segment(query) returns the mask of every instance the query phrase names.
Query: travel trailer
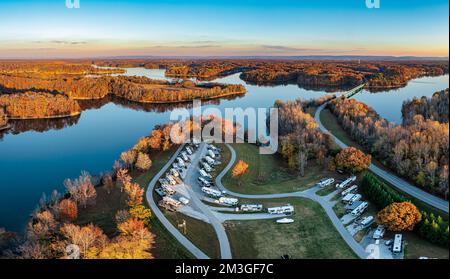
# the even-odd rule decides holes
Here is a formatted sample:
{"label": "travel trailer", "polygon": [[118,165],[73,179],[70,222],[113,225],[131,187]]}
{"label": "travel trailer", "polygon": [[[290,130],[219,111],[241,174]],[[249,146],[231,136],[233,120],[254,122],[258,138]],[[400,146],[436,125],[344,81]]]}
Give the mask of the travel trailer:
{"label": "travel trailer", "polygon": [[341,196],[343,197],[347,195],[355,192],[356,190],[357,192],[358,186],[356,185],[354,185],[349,188],[341,192]]}
{"label": "travel trailer", "polygon": [[323,188],[324,187],[331,185],[335,181],[334,178],[327,178],[329,179],[324,179],[317,183],[317,185]]}
{"label": "travel trailer", "polygon": [[204,159],[209,165],[213,165],[215,164],[215,160],[213,159],[209,156],[205,156]]}
{"label": "travel trailer", "polygon": [[219,201],[220,205],[221,204],[232,206],[236,206],[238,203],[238,199],[234,198],[220,197],[218,201]]}
{"label": "travel trailer", "polygon": [[263,205],[261,204],[243,204],[245,205],[241,205],[240,210],[246,212],[255,212],[262,211],[263,207]]}
{"label": "travel trailer", "polygon": [[173,195],[177,192],[176,191],[169,187],[164,185],[162,185],[161,188],[161,190],[167,194],[168,195]]}
{"label": "travel trailer", "polygon": [[190,155],[194,154],[193,153],[192,149],[190,147],[186,147],[186,152]]}
{"label": "travel trailer", "polygon": [[292,214],[294,212],[294,208],[293,206],[288,204],[289,205],[284,206],[276,207],[269,208],[267,209],[269,214]]}
{"label": "travel trailer", "polygon": [[182,197],[180,197],[179,200],[182,204],[186,205],[189,204],[190,200],[189,202],[189,199]]}
{"label": "travel trailer", "polygon": [[215,153],[211,150],[208,150],[208,154],[211,158],[215,158],[216,157]]}
{"label": "travel trailer", "polygon": [[382,225],[378,225],[377,229],[374,231],[373,238],[375,239],[379,239],[384,237],[385,231],[385,227]]}
{"label": "travel trailer", "polygon": [[368,207],[368,203],[366,202],[362,202],[364,203],[361,203],[358,207],[351,211],[351,215],[354,216],[358,216],[362,214],[367,208]]}
{"label": "travel trailer", "polygon": [[212,176],[205,171],[204,169],[200,169],[199,172],[201,176],[205,178],[212,179]]}
{"label": "travel trailer", "polygon": [[201,191],[208,195],[213,197],[217,197],[218,198],[222,196],[222,193],[219,191],[206,187],[202,187]]}
{"label": "travel trailer", "polygon": [[185,163],[182,158],[178,157],[177,158],[178,165],[184,168],[186,166]]}
{"label": "travel trailer", "polygon": [[362,195],[358,194],[354,194],[348,202],[349,204],[353,204],[354,202],[359,201],[362,197]]}
{"label": "travel trailer", "polygon": [[351,199],[356,195],[354,194],[348,194],[342,198],[342,202],[345,203],[349,203]]}
{"label": "travel trailer", "polygon": [[344,181],[340,183],[336,184],[336,188],[341,189],[342,189],[348,186],[353,182],[356,180],[356,176],[352,176],[348,178]]}
{"label": "travel trailer", "polygon": [[182,152],[181,155],[182,159],[186,162],[189,162],[190,160],[186,153],[187,152]]}
{"label": "travel trailer", "polygon": [[171,168],[173,169],[170,169],[170,173],[172,176],[179,177],[180,175],[180,174],[175,168]]}
{"label": "travel trailer", "polygon": [[294,222],[294,220],[289,218],[282,218],[284,219],[280,219],[276,221],[278,224],[290,224]]}
{"label": "travel trailer", "polygon": [[205,171],[210,172],[212,171],[212,167],[206,163],[202,163],[202,165],[205,170]]}
{"label": "travel trailer", "polygon": [[164,197],[163,196],[163,200],[166,204],[177,207],[181,206],[181,202],[171,197],[166,197],[168,196]]}
{"label": "travel trailer", "polygon": [[366,216],[368,217],[364,217],[361,221],[360,224],[365,227],[369,226],[370,225],[374,222],[374,217],[372,216]]}
{"label": "travel trailer", "polygon": [[394,239],[394,241],[392,251],[394,253],[398,253],[402,252],[403,241],[402,240],[402,234],[395,234]]}
{"label": "travel trailer", "polygon": [[212,182],[202,177],[198,177],[198,180],[202,186],[209,187],[213,186],[212,185]]}

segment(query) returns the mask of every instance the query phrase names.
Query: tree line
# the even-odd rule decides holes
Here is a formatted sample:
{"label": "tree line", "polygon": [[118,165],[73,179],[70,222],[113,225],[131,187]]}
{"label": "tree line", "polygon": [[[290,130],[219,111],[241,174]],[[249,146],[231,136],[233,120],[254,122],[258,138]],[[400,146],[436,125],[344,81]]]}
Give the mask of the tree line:
{"label": "tree line", "polygon": [[[389,207],[392,204],[410,202],[409,200],[397,192],[393,190],[371,173],[370,172],[366,172],[361,183],[361,189],[363,194],[367,197],[380,209]],[[440,245],[444,247],[448,247],[449,227],[449,223],[440,216],[437,216],[433,213],[421,211],[421,219],[415,228],[415,232],[421,237],[433,243]]]}
{"label": "tree line", "polygon": [[329,107],[345,130],[359,143],[374,156],[401,176],[406,177],[425,190],[448,199],[448,187],[449,123],[440,123],[436,121],[424,119],[422,115],[414,115],[411,125],[396,125],[382,118],[370,107],[365,104],[354,99],[339,98],[329,102]]}
{"label": "tree line", "polygon": [[415,115],[422,115],[424,119],[428,119],[440,122],[441,123],[449,123],[449,88],[435,93],[429,98],[424,96],[420,98],[415,97],[411,100],[404,101],[402,108],[402,113],[403,125],[410,125],[413,121]]}

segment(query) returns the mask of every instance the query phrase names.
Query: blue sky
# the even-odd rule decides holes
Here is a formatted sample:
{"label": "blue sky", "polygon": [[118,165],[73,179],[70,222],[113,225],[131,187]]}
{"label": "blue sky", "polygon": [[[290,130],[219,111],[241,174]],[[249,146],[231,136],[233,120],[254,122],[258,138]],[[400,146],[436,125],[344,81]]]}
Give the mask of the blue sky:
{"label": "blue sky", "polygon": [[193,0],[189,1],[131,0],[80,0],[81,9],[66,9],[65,0],[22,0],[8,1],[0,0],[0,57],[78,57],[120,55],[331,55],[389,55],[448,56],[449,28],[448,0],[380,0],[381,7],[377,9],[368,9],[364,0],[294,0],[264,1],[247,0],[209,1]]}

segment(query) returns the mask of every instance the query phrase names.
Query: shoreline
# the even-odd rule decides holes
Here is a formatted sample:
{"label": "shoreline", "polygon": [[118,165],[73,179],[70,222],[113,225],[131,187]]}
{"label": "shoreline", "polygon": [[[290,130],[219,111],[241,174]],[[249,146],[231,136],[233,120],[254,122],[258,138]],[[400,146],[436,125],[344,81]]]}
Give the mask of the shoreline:
{"label": "shoreline", "polygon": [[14,117],[8,116],[8,119],[11,120],[29,120],[46,119],[52,119],[67,118],[81,115],[82,111],[79,112],[63,115],[50,116],[36,117]]}

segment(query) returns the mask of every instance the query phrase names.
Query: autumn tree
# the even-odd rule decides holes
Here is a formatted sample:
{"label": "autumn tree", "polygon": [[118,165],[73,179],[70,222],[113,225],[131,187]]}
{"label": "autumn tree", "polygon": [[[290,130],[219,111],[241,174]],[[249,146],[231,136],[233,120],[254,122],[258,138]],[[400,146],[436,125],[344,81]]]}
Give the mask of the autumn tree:
{"label": "autumn tree", "polygon": [[128,197],[127,200],[127,204],[131,207],[138,206],[136,205],[141,205],[143,201],[144,190],[139,184],[135,183],[129,183],[125,185],[124,184],[124,188],[126,193]]}
{"label": "autumn tree", "polygon": [[136,161],[138,154],[138,153],[136,150],[132,149],[129,150],[121,153],[120,158],[129,168],[133,166]]}
{"label": "autumn tree", "polygon": [[135,163],[136,168],[137,168],[142,171],[144,171],[148,170],[152,166],[152,162],[150,159],[149,155],[145,153],[139,152]]}
{"label": "autumn tree", "polygon": [[82,255],[86,254],[89,248],[94,247],[104,247],[108,240],[101,229],[97,227],[92,224],[82,227],[73,224],[67,223],[60,228],[61,232],[71,243],[79,246],[81,251]]}
{"label": "autumn tree", "polygon": [[147,208],[143,205],[137,205],[129,209],[129,216],[132,216],[130,217],[135,218],[141,221],[145,224],[148,225],[150,219],[152,215],[151,210]]}
{"label": "autumn tree", "polygon": [[124,222],[128,220],[131,216],[129,212],[129,211],[122,209],[124,210],[119,210],[115,215],[115,219],[117,224],[123,223]]}
{"label": "autumn tree", "polygon": [[78,179],[72,180],[67,178],[64,182],[64,184],[71,196],[76,202],[86,208],[88,203],[94,201],[97,195],[96,191],[91,181],[91,177],[88,173],[83,171]]}
{"label": "autumn tree", "polygon": [[415,205],[410,202],[402,202],[400,203],[393,203],[382,210],[378,214],[376,219],[377,223],[382,224],[389,230],[398,232],[403,231],[412,231],[415,225],[421,221],[422,216],[420,212]]}
{"label": "autumn tree", "polygon": [[64,199],[59,203],[58,207],[60,216],[62,220],[68,221],[72,221],[76,219],[78,215],[78,211],[77,204],[73,201],[69,199]]}
{"label": "autumn tree", "polygon": [[237,164],[233,167],[232,173],[232,177],[239,180],[239,184],[241,184],[241,182],[240,180],[243,175],[248,172],[249,166],[247,163],[242,160],[239,160]]}
{"label": "autumn tree", "polygon": [[111,174],[106,174],[102,176],[102,183],[103,185],[106,189],[108,194],[110,194],[112,191],[114,187],[114,184],[113,179]]}
{"label": "autumn tree", "polygon": [[372,159],[371,155],[367,155],[358,149],[353,147],[348,147],[337,154],[335,158],[335,164],[338,169],[342,169],[348,171],[352,173],[358,173],[363,171],[367,169],[371,163],[371,159]]}

